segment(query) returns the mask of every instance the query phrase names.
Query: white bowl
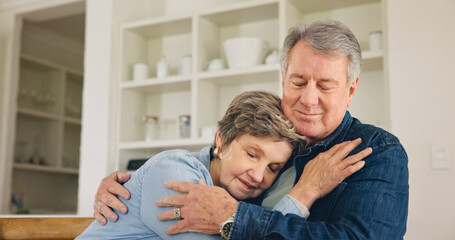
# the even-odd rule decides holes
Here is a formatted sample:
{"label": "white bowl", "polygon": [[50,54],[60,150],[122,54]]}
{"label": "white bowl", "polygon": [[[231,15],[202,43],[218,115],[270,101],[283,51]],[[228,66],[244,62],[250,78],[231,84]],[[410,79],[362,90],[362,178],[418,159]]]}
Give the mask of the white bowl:
{"label": "white bowl", "polygon": [[235,38],[228,39],[224,41],[224,48],[227,61],[229,68],[240,68],[249,67],[257,65],[262,64],[265,56],[268,50],[268,43],[262,39],[249,37],[241,37]]}

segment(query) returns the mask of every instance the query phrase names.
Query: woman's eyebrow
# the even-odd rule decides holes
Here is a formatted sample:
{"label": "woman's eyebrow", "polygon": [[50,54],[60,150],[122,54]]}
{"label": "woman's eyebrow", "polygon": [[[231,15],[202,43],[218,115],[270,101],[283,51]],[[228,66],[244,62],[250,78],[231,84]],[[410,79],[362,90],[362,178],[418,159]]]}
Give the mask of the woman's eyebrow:
{"label": "woman's eyebrow", "polygon": [[263,154],[264,156],[264,152],[261,146],[255,143],[249,143],[245,145],[242,146],[245,148],[252,148],[256,151],[258,152],[255,154],[258,154],[262,156]]}

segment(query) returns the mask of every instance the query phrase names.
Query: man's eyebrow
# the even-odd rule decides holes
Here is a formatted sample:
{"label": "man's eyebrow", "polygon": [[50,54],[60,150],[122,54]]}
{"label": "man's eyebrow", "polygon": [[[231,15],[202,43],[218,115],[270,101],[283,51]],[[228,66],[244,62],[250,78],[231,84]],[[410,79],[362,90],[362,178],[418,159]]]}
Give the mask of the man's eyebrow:
{"label": "man's eyebrow", "polygon": [[323,79],[319,79],[319,81],[326,82],[331,82],[329,83],[335,82],[333,83],[337,83],[339,82],[334,79],[330,78],[321,78]]}
{"label": "man's eyebrow", "polygon": [[302,74],[298,73],[294,73],[289,76],[291,77],[296,77],[305,79],[305,76]]}

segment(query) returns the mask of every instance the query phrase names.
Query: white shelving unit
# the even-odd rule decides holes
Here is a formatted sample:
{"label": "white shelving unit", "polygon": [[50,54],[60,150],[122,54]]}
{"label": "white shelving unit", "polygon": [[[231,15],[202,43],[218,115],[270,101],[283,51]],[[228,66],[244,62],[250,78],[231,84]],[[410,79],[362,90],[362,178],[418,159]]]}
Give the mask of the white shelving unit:
{"label": "white shelving unit", "polygon": [[[79,153],[80,141],[83,73],[34,56],[23,54],[20,61],[20,74],[18,98],[18,107],[16,125],[16,133],[15,152],[13,168],[13,195],[18,193],[25,194],[24,204],[30,213],[47,214],[66,213],[75,212],[76,205],[77,181],[79,170]],[[69,200],[65,196],[65,191],[67,196],[75,196]]]}
{"label": "white shelving unit", "polygon": [[[120,58],[118,92],[117,129],[117,168],[125,171],[128,160],[136,158],[148,158],[164,149],[181,148],[195,150],[212,143],[213,139],[202,139],[200,132],[202,127],[215,125],[224,113],[228,105],[235,96],[246,90],[266,90],[281,95],[281,75],[279,63],[266,64],[240,69],[226,69],[215,71],[205,71],[204,66],[210,59],[221,58],[226,59],[223,47],[224,40],[235,37],[256,37],[267,41],[269,45],[269,52],[280,48],[289,28],[298,22],[309,21],[319,18],[332,18],[340,20],[349,26],[359,39],[363,53],[363,70],[357,94],[350,109],[351,113],[365,122],[388,127],[387,79],[384,68],[385,57],[382,50],[369,51],[368,40],[368,32],[380,30],[385,31],[382,19],[382,0],[357,1],[277,0],[251,0],[247,1],[228,1],[224,4],[201,10],[167,16],[166,11],[154,17],[123,23],[120,28]],[[154,141],[149,142],[145,141],[145,124],[141,120],[144,115],[156,115],[161,122],[161,136]],[[191,136],[188,140],[179,138],[177,132],[178,119],[179,115],[191,115]],[[144,62],[149,65],[149,79],[133,81],[133,65],[137,62]],[[164,78],[157,78],[156,65],[162,56],[166,56],[170,63],[170,75]],[[183,75],[178,71],[182,55],[192,54],[192,73]]]}

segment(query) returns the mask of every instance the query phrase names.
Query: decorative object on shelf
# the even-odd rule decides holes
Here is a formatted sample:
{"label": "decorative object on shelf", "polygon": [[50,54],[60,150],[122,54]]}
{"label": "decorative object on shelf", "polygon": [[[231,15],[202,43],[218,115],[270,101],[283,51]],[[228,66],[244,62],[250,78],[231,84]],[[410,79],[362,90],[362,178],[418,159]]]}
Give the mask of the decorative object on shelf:
{"label": "decorative object on shelf", "polygon": [[214,139],[217,131],[217,125],[208,125],[210,126],[205,126],[201,128],[201,138],[204,139]]}
{"label": "decorative object on shelf", "polygon": [[15,145],[15,162],[19,163],[23,163],[27,162],[27,153],[28,143],[24,141],[18,140]]}
{"label": "decorative object on shelf", "polygon": [[145,128],[145,141],[153,141],[157,139],[158,139],[158,117],[153,115],[146,115],[142,118],[146,125]]}
{"label": "decorative object on shelf", "polygon": [[190,54],[186,54],[182,56],[182,59],[180,71],[181,74],[190,74],[192,71],[192,55]]}
{"label": "decorative object on shelf", "polygon": [[149,70],[149,65],[144,62],[136,62],[133,66],[133,80],[136,81],[140,80],[144,80],[148,78]]}
{"label": "decorative object on shelf", "polygon": [[32,155],[29,157],[28,161],[30,164],[45,165],[46,165],[45,159],[41,156],[40,151],[41,147],[40,142],[41,144],[41,137],[38,135],[36,135],[35,138],[34,147]]}
{"label": "decorative object on shelf", "polygon": [[265,64],[270,64],[277,63],[279,61],[278,52],[277,50],[273,50],[270,54],[269,53],[265,59]]}
{"label": "decorative object on shelf", "polygon": [[213,59],[204,63],[203,65],[203,69],[206,71],[212,71],[221,70],[225,68],[224,60],[221,58],[216,58],[214,59]]}
{"label": "decorative object on shelf", "polygon": [[374,31],[369,33],[369,40],[370,50],[381,50],[382,48],[382,31]]}
{"label": "decorative object on shelf", "polygon": [[41,93],[33,89],[29,89],[21,88],[19,92],[19,97],[21,101],[25,101],[29,100],[31,104],[36,107],[44,107],[49,105],[53,105],[56,103],[56,99],[54,95],[47,93]]}
{"label": "decorative object on shelf", "polygon": [[157,77],[159,78],[163,78],[168,76],[169,67],[169,63],[165,56],[162,56],[160,60],[158,62],[156,68]]}
{"label": "decorative object on shelf", "polygon": [[179,136],[182,138],[190,138],[191,132],[191,117],[188,115],[182,115],[180,116],[179,117],[179,127],[180,125],[179,132]]}
{"label": "decorative object on shelf", "polygon": [[240,37],[238,38],[231,38],[224,41],[224,48],[229,68],[239,68],[255,66],[263,63],[264,57],[268,50],[268,42],[259,38],[247,37]]}
{"label": "decorative object on shelf", "polygon": [[24,187],[13,186],[13,189],[11,201],[11,213],[16,214],[28,214],[29,212],[24,206],[25,193],[24,192],[22,189]]}

